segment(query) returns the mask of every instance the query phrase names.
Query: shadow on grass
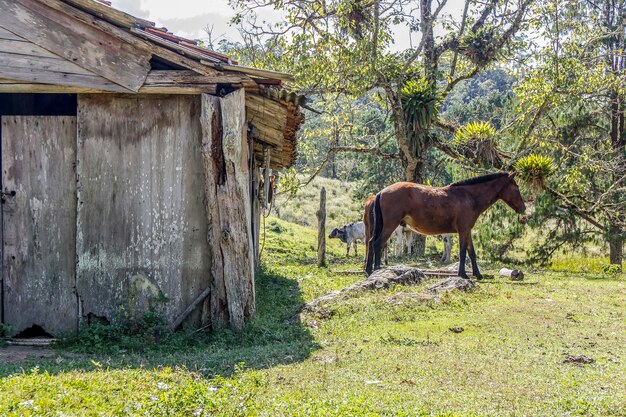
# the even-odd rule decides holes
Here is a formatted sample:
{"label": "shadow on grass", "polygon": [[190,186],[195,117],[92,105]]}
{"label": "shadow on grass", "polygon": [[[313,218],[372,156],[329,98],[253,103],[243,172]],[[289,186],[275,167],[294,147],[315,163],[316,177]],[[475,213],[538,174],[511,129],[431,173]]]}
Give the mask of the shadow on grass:
{"label": "shadow on grass", "polygon": [[209,333],[202,331],[180,331],[156,341],[145,335],[107,340],[105,336],[91,333],[83,334],[63,342],[57,348],[53,358],[33,358],[17,362],[0,364],[0,378],[16,373],[27,371],[36,367],[38,371],[54,374],[75,370],[82,371],[92,371],[103,366],[109,369],[174,367],[181,366],[209,377],[216,375],[229,376],[238,368],[261,369],[305,360],[317,347],[308,328],[302,326],[298,317],[303,301],[298,284],[295,280],[264,269],[257,274],[256,284],[257,310],[255,318],[246,325],[243,332],[236,334],[228,330],[222,330]]}

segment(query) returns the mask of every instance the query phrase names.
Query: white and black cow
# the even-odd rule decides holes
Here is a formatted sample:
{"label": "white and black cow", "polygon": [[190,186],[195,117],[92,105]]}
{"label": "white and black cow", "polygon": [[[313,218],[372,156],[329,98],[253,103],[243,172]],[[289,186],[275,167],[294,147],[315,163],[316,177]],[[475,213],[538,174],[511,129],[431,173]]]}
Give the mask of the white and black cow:
{"label": "white and black cow", "polygon": [[357,257],[357,241],[364,242],[365,240],[365,227],[363,222],[358,222],[345,225],[339,228],[333,228],[328,238],[337,238],[341,241],[347,245],[347,249],[346,256],[349,256],[350,247],[354,244],[354,252]]}

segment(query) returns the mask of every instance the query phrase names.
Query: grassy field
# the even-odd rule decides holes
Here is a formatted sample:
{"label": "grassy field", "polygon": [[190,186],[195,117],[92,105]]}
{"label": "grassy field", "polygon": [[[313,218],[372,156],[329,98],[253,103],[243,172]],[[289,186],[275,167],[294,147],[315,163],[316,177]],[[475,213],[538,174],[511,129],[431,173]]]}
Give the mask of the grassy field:
{"label": "grassy field", "polygon": [[[53,358],[0,364],[0,416],[50,415],[211,416],[626,416],[626,276],[600,273],[569,273],[546,270],[529,271],[525,281],[485,280],[471,293],[454,293],[427,300],[417,296],[425,287],[400,287],[338,299],[311,313],[300,315],[302,304],[328,292],[348,286],[362,278],[340,272],[360,267],[360,259],[344,259],[344,247],[337,241],[329,242],[329,268],[316,268],[315,230],[270,217],[267,221],[263,269],[257,280],[258,314],[241,335],[225,331],[207,335],[184,332],[157,342],[146,338],[145,343],[122,339],[111,342],[105,333],[91,333],[57,351]],[[584,355],[594,360],[589,365],[566,362],[567,355]],[[560,268],[585,263],[572,258],[558,264]],[[486,272],[498,270],[499,265],[485,265]],[[459,334],[448,330],[454,327],[464,328]]]}

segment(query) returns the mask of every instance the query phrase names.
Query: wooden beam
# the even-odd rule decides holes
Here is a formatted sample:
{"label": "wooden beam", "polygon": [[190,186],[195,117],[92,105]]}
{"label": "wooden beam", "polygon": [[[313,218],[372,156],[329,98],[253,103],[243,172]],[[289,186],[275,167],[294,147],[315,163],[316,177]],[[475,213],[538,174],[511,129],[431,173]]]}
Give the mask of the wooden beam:
{"label": "wooden beam", "polygon": [[139,26],[154,27],[155,23],[147,20],[135,17],[122,11],[92,0],[64,0],[65,2],[70,4],[81,10],[98,17],[114,25],[127,28]]}
{"label": "wooden beam", "polygon": [[25,83],[14,80],[0,79],[0,93],[46,93],[55,94],[78,93],[110,93],[110,91],[98,90],[99,89],[70,86],[64,86],[48,84]]}
{"label": "wooden beam", "polygon": [[287,82],[294,82],[295,78],[292,74],[269,70],[252,68],[238,65],[231,65],[221,62],[216,63],[211,60],[200,60],[201,63],[214,68],[225,71],[230,71],[243,73],[254,76],[271,79],[276,79]]}
{"label": "wooden beam", "polygon": [[151,70],[145,82],[144,86],[157,85],[196,84],[200,85],[205,84],[240,84],[247,79],[247,77],[238,75],[221,73],[216,73],[212,75],[199,75],[193,71],[189,70],[181,70],[177,71],[167,70]]}
{"label": "wooden beam", "polygon": [[183,55],[201,60],[207,60],[213,62],[223,62],[207,54],[201,52],[196,49],[193,49],[167,39],[161,37],[147,31],[143,30],[139,28],[131,28],[131,32],[143,37],[153,42],[178,52]]}
{"label": "wooden beam", "polygon": [[[0,68],[0,77],[7,79],[22,81],[27,81],[33,84],[56,86],[62,89],[72,87],[111,92],[129,93],[128,90],[97,75],[74,74],[60,71],[54,71],[47,69],[34,68],[14,67],[3,65]],[[4,86],[11,84],[2,84]]]}
{"label": "wooden beam", "polygon": [[0,0],[0,26],[72,62],[124,87],[125,89],[136,92],[143,83],[150,67],[150,55],[147,51],[139,50],[131,45],[67,14],[50,6],[56,4],[54,0],[47,0],[45,4],[35,0]]}
{"label": "wooden beam", "polygon": [[1,27],[0,28],[0,39],[7,40],[24,40],[24,39]]}

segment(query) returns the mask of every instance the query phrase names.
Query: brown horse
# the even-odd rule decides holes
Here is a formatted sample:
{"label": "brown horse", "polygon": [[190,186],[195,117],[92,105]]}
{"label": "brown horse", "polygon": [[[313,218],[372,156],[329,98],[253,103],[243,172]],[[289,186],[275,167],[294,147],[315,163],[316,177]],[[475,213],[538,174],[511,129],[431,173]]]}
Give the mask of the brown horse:
{"label": "brown horse", "polygon": [[402,220],[416,232],[426,235],[436,235],[448,233],[458,233],[460,250],[458,275],[468,279],[465,269],[466,252],[469,252],[473,273],[478,279],[482,278],[476,262],[476,256],[471,236],[471,230],[479,216],[500,198],[515,211],[521,214],[525,213],[525,205],[515,180],[515,173],[496,173],[470,179],[442,187],[434,187],[408,182],[401,182],[388,186],[377,194],[373,204],[369,200],[364,215],[367,242],[366,261],[366,273],[371,275],[373,263],[374,270],[380,268],[380,254],[382,248]]}

